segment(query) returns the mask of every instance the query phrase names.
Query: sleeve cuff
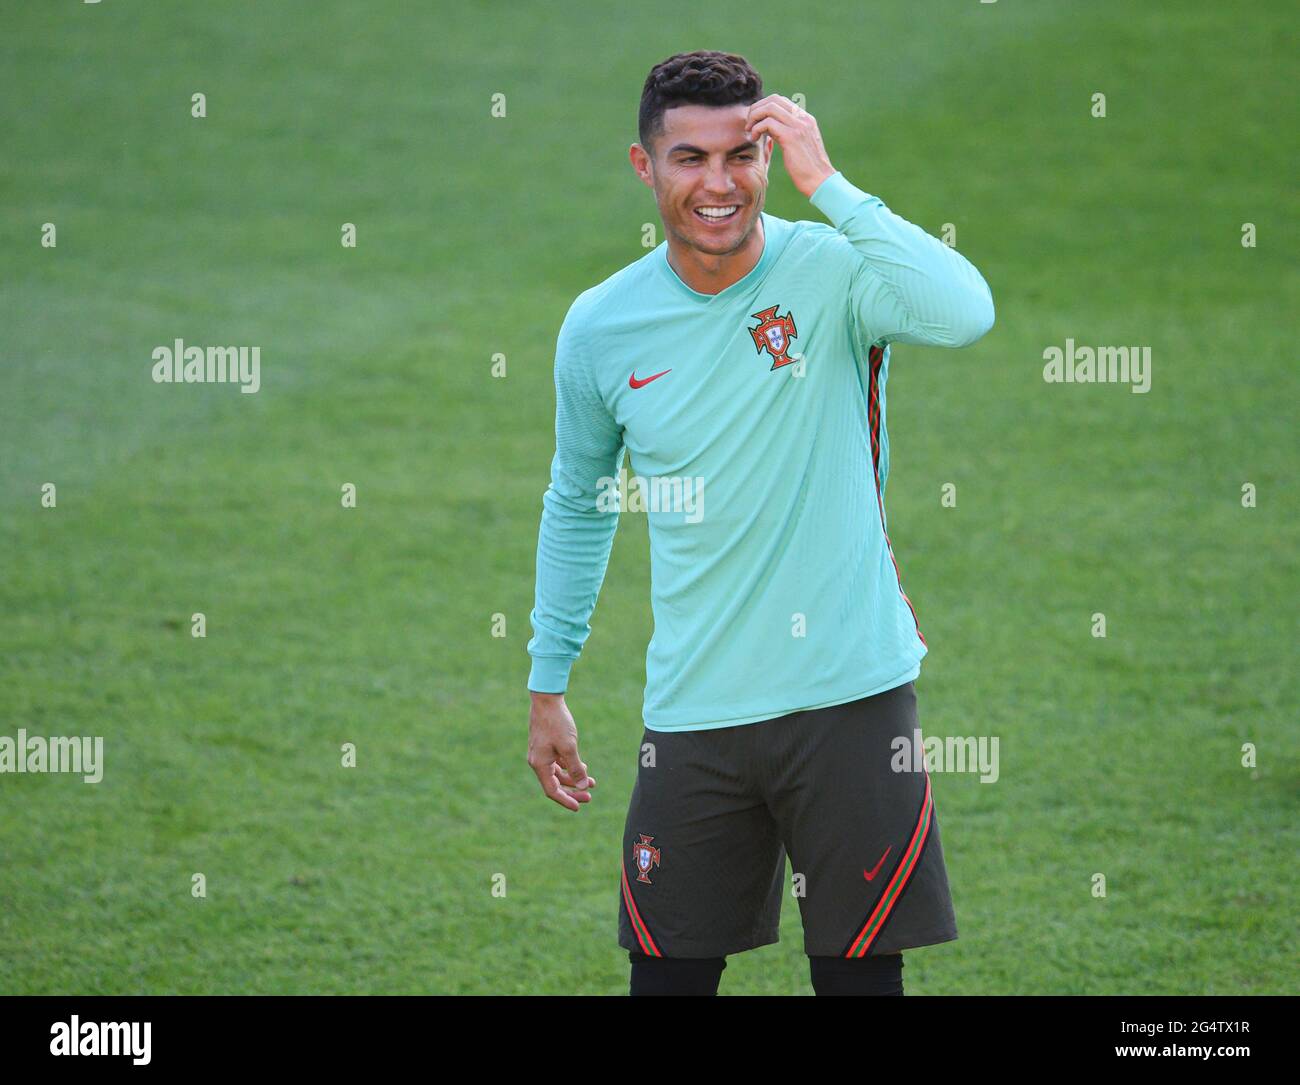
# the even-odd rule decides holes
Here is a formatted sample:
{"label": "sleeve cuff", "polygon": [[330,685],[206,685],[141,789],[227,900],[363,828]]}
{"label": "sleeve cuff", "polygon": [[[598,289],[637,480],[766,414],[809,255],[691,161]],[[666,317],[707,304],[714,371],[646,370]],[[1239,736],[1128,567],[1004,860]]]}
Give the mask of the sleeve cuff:
{"label": "sleeve cuff", "polygon": [[810,202],[833,224],[838,228],[864,200],[870,200],[876,198],[851,184],[839,170],[821,182],[810,198]]}
{"label": "sleeve cuff", "polygon": [[538,657],[533,657],[527,686],[530,692],[547,693],[562,693],[566,690],[571,669],[574,661],[568,658],[556,657]]}

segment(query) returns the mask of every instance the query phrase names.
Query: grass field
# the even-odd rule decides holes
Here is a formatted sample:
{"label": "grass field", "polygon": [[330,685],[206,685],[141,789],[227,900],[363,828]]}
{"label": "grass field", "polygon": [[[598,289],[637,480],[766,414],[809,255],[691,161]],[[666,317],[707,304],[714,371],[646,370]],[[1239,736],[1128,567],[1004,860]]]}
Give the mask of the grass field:
{"label": "grass field", "polygon": [[[646,71],[672,52],[716,47],[746,54],[775,93],[804,93],[838,169],[934,234],[947,222],[994,292],[997,326],[971,350],[894,349],[890,385],[890,537],[931,648],[916,689],[927,734],[999,736],[1000,781],[936,774],[935,793],[961,938],[906,955],[909,993],[1300,993],[1295,960],[1300,797],[1297,676],[1296,43],[1289,5],[1077,3],[745,5],[745,19],[674,2],[637,17],[592,17],[576,5],[74,2],[6,3],[0,40],[0,290],[0,735],[103,735],[104,779],[0,774],[0,993],[624,993],[628,962],[615,943],[620,834],[637,755],[649,592],[645,517],[624,516],[589,642],[569,692],[597,799],[575,816],[544,800],[526,763],[528,630],[537,525],[553,447],[551,365],[557,327],[574,295],[642,255],[641,229],[657,209],[625,160]],[[261,346],[261,390],[153,383],[151,351],[174,341]],[[1042,351],[1065,342],[1151,346],[1152,389],[1044,383]],[[723,993],[810,993],[796,904],[786,901],[781,944],[730,959]],[[767,211],[788,218],[819,218],[776,162]],[[940,507],[943,483],[957,484],[958,507]],[[357,224],[357,247],[340,245],[342,223]]]}

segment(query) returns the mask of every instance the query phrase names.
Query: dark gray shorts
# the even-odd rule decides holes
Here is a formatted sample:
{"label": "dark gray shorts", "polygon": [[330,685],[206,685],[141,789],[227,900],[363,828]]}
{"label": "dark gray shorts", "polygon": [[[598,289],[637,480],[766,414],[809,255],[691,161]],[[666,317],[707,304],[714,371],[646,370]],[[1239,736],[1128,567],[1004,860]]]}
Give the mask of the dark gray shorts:
{"label": "dark gray shorts", "polygon": [[[777,942],[782,895],[789,890],[800,902],[807,955],[863,957],[954,940],[957,932],[928,772],[916,770],[911,752],[918,729],[914,683],[853,702],[727,728],[678,732],[644,731],[638,772],[625,825],[618,944],[654,956],[698,958],[722,956]],[[795,875],[787,889],[784,859],[788,851]],[[908,755],[900,755],[894,741],[906,737]]]}

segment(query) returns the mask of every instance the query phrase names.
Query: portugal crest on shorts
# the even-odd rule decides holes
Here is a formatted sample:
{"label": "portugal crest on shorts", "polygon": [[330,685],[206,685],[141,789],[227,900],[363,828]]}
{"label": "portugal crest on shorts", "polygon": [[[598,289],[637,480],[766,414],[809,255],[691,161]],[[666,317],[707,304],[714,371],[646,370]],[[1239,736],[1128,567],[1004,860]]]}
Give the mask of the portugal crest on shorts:
{"label": "portugal crest on shorts", "polygon": [[660,849],[651,846],[652,836],[640,834],[640,841],[633,844],[632,852],[638,873],[637,881],[646,884],[652,884],[648,876],[649,871],[660,864]]}
{"label": "portugal crest on shorts", "polygon": [[798,335],[792,316],[788,311],[784,317],[777,317],[778,304],[750,316],[760,321],[759,326],[748,329],[754,340],[759,355],[765,350],[773,357],[772,370],[791,363],[796,359],[788,357],[790,341]]}

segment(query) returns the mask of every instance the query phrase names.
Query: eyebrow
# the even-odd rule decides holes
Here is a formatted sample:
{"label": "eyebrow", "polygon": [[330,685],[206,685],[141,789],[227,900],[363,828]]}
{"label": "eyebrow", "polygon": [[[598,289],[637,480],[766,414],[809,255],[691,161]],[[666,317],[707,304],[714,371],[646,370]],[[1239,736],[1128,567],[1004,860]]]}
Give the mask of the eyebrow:
{"label": "eyebrow", "polygon": [[[671,155],[676,153],[685,152],[707,155],[709,153],[702,148],[693,145],[682,143],[675,145],[668,150],[667,155]],[[757,147],[756,141],[748,141],[737,146],[726,152],[729,155]]]}

